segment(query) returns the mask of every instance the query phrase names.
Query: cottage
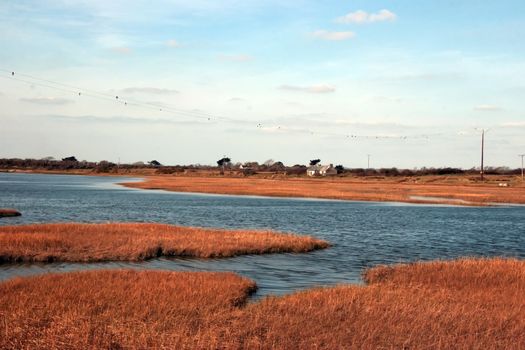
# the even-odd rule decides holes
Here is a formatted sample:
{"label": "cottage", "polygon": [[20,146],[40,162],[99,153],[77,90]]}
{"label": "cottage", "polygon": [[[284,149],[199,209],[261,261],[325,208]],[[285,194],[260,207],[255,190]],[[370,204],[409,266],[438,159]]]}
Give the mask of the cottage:
{"label": "cottage", "polygon": [[333,166],[333,164],[327,165],[316,164],[307,168],[307,175],[312,177],[315,176],[326,176],[337,175],[337,171]]}

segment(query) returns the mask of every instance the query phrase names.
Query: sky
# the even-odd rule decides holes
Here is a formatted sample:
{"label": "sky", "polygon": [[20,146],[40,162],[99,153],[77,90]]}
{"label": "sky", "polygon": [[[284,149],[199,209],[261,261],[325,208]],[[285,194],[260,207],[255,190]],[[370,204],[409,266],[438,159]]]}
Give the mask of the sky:
{"label": "sky", "polygon": [[521,0],[483,1],[408,0],[388,1],[160,0],[156,1],[90,0],[0,0],[0,158],[32,158],[76,156],[79,160],[129,162],[157,160],[164,164],[211,164],[226,155],[234,162],[277,160],[289,165],[306,163],[311,159],[352,167],[366,167],[369,154],[372,167],[479,167],[481,130],[486,128],[485,165],[519,167],[519,154],[525,153],[525,2]]}

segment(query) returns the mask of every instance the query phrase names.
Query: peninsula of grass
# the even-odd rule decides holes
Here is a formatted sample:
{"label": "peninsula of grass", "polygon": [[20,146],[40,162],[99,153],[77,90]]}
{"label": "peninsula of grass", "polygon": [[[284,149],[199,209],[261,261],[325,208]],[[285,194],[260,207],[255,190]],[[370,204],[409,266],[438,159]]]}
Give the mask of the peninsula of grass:
{"label": "peninsula of grass", "polygon": [[39,224],[19,226],[8,226],[0,227],[0,263],[25,262],[91,262],[114,261],[140,261],[158,257],[175,257],[220,258],[251,254],[288,253],[301,253],[328,247],[329,243],[311,237],[270,231],[242,230],[229,230],[183,227],[162,224],[142,223],[114,223],[96,224],[74,223],[61,223],[57,224]]}
{"label": "peninsula of grass", "polygon": [[18,211],[14,209],[0,208],[0,218],[3,217],[14,217],[21,216],[21,213]]}
{"label": "peninsula of grass", "polygon": [[240,195],[256,195],[274,197],[295,197],[367,201],[388,201],[431,204],[448,204],[468,206],[484,206],[496,203],[508,203],[525,204],[525,186],[507,187],[499,187],[497,183],[484,184],[476,183],[465,183],[458,179],[450,183],[443,182],[437,177],[419,182],[408,178],[394,179],[316,178],[299,178],[287,177],[272,179],[249,177],[209,177],[165,176],[146,176],[142,182],[121,183],[123,186],[142,189],[163,190],[179,192],[189,192]]}
{"label": "peninsula of grass", "polygon": [[62,349],[71,348],[115,348],[133,349],[156,348],[199,349],[359,349],[501,349],[520,348],[525,341],[525,262],[517,260],[470,260],[448,261],[373,268],[365,273],[366,286],[343,286],[309,290],[282,297],[270,297],[256,303],[246,303],[255,283],[230,273],[213,273],[109,270],[55,274],[10,280],[0,284],[0,348]]}

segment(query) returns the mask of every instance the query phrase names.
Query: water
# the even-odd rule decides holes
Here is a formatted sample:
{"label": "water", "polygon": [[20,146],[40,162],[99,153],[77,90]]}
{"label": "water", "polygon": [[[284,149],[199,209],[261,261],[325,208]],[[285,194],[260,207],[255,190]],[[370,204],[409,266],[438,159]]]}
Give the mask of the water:
{"label": "water", "polygon": [[525,207],[497,207],[487,208],[391,203],[361,202],[190,194],[130,189],[119,186],[118,182],[139,180],[123,178],[0,173],[0,207],[11,207],[22,211],[22,217],[0,219],[0,225],[6,225],[48,222],[94,222],[117,221],[152,222],[205,227],[271,229],[312,235],[329,241],[334,245],[328,249],[305,254],[278,254],[206,260],[198,259],[157,259],[140,263],[117,263],[73,264],[69,263],[0,265],[0,280],[19,276],[50,272],[102,268],[125,268],[185,270],[233,271],[256,281],[259,287],[258,296],[286,293],[314,286],[347,283],[361,283],[361,273],[364,268],[379,264],[386,264],[419,260],[448,259],[466,256],[501,256],[525,258]]}

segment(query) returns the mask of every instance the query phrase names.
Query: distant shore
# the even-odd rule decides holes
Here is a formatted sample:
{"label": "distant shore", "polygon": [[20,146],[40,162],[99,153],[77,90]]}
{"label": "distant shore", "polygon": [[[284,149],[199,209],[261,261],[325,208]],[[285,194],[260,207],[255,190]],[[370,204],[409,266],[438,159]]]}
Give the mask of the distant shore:
{"label": "distant shore", "polygon": [[504,175],[486,175],[484,182],[479,181],[478,177],[470,175],[385,176],[342,176],[313,178],[305,176],[291,176],[280,174],[241,176],[228,172],[224,175],[211,171],[186,174],[156,174],[154,169],[149,168],[108,173],[100,173],[89,170],[79,170],[51,171],[43,169],[0,169],[0,172],[78,175],[91,176],[138,177],[143,178],[142,182],[124,182],[119,184],[128,187],[149,190],[164,190],[178,192],[186,192],[239,195],[253,195],[273,197],[290,197],[366,201],[399,202],[422,204],[439,204],[469,206],[488,206],[498,204],[525,204],[525,185],[518,176]]}
{"label": "distant shore", "polygon": [[274,197],[290,197],[369,201],[401,202],[421,204],[441,204],[471,206],[487,206],[506,203],[513,204],[525,204],[525,186],[521,184],[500,186],[501,181],[492,181],[484,183],[469,183],[467,179],[459,177],[444,177],[432,176],[416,179],[403,177],[397,178],[370,179],[356,178],[288,178],[284,177],[272,179],[249,177],[244,178],[222,177],[199,177],[165,176],[146,176],[142,182],[121,183],[121,185],[132,188],[163,190],[179,192],[187,192],[244,195],[256,195]]}

